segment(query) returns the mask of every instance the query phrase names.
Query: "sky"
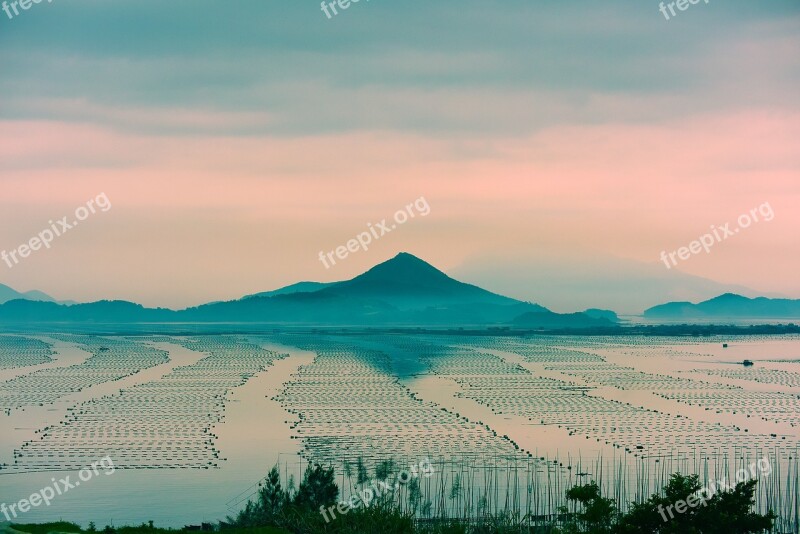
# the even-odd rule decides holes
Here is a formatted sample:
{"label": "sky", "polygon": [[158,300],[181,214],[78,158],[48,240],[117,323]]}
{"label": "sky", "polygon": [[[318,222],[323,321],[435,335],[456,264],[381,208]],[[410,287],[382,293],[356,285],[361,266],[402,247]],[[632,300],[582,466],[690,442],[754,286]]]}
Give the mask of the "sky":
{"label": "sky", "polygon": [[[701,298],[726,288],[800,299],[800,1],[703,0],[667,20],[657,2],[546,0],[468,1],[362,0],[330,18],[311,0],[161,1],[56,0],[35,4],[11,18],[0,10],[0,251],[13,251],[102,194],[111,209],[96,210],[78,225],[10,266],[0,261],[0,282],[21,291],[38,289],[64,300],[128,299],[150,306],[183,307],[272,289],[301,280],[333,281],[350,278],[405,250],[462,279],[564,312],[595,305],[631,313],[670,298]],[[327,267],[319,258],[421,198],[430,209]],[[728,223],[731,230],[754,208],[760,220],[688,258],[662,259]]]}

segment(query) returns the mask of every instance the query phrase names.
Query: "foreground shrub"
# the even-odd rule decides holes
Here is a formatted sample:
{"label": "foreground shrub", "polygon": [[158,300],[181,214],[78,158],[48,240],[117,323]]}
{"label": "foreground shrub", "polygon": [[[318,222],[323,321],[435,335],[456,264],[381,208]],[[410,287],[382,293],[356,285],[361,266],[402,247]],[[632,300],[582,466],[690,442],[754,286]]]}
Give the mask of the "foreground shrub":
{"label": "foreground shrub", "polygon": [[738,483],[733,489],[717,493],[693,507],[687,507],[683,513],[673,512],[676,503],[680,501],[687,502],[702,489],[698,475],[686,476],[674,474],[663,491],[663,495],[654,494],[645,502],[632,504],[630,511],[621,517],[616,532],[623,534],[646,533],[669,534],[695,533],[702,534],[742,534],[757,533],[772,530],[776,516],[771,511],[764,515],[753,512],[754,498],[757,481],[753,480]]}
{"label": "foreground shrub", "polygon": [[[331,533],[397,534],[412,533],[439,534],[664,534],[752,534],[772,530],[776,516],[771,512],[761,515],[752,511],[757,480],[739,483],[733,488],[705,498],[703,504],[687,508],[684,512],[667,515],[665,511],[679,501],[687,501],[701,490],[698,476],[673,475],[660,494],[654,494],[645,502],[632,504],[628,512],[621,513],[613,500],[603,497],[599,486],[595,482],[570,488],[565,495],[571,506],[561,508],[557,519],[546,525],[530,526],[529,518],[508,514],[484,515],[479,518],[433,518],[425,521],[415,519],[413,512],[404,512],[389,494],[376,497],[369,505],[349,509],[346,513],[337,513],[335,506],[339,497],[339,489],[335,482],[333,469],[315,464],[307,469],[297,491],[282,488],[277,466],[272,469],[256,496],[234,520],[230,518],[227,527],[278,527],[296,534]],[[393,466],[381,465],[379,473],[385,477]],[[322,515],[319,509],[329,510],[333,506],[334,510]]]}

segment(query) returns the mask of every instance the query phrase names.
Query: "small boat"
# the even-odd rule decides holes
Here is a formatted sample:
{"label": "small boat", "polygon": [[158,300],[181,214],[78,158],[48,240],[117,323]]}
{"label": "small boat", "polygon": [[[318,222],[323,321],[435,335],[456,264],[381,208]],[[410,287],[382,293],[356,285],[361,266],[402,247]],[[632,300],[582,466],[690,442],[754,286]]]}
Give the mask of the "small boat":
{"label": "small boat", "polygon": [[754,365],[752,361],[750,360],[744,360],[742,363],[742,365],[747,367],[748,366],[752,366]]}
{"label": "small boat", "polygon": [[723,343],[722,347],[724,348],[728,348],[728,344],[727,343]]}

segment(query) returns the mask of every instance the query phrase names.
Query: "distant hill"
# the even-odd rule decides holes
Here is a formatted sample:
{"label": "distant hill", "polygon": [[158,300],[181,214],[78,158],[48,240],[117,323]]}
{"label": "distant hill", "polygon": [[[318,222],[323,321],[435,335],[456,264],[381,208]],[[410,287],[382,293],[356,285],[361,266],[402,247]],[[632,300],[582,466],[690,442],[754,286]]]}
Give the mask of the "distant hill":
{"label": "distant hill", "polygon": [[305,282],[264,294],[251,296],[241,300],[203,305],[180,312],[182,320],[197,321],[215,321],[362,324],[405,324],[438,325],[505,323],[527,311],[549,311],[542,307],[496,294],[453,279],[424,261],[408,253],[401,253],[391,259],[350,280],[328,284]]}
{"label": "distant hill", "polygon": [[[216,302],[178,311],[160,308],[147,308],[132,302],[107,300],[84,304],[58,303],[46,294],[36,291],[21,293],[0,284],[0,323],[194,323],[256,323],[280,325],[395,326],[429,327],[495,326],[540,329],[604,329],[620,325],[614,311],[591,308],[584,312],[559,314],[540,305],[511,298],[454,279],[422,260],[408,253],[402,253],[349,280],[329,283],[307,281],[225,302]],[[667,321],[705,322],[729,318],[746,319],[800,319],[800,300],[752,298],[726,293],[715,298],[695,304],[688,302],[672,302],[650,308],[644,314],[645,318]]]}
{"label": "distant hill", "polygon": [[711,299],[695,304],[688,302],[672,302],[652,307],[644,311],[644,317],[652,319],[724,319],[728,318],[749,319],[800,319],[800,300],[782,299],[773,299],[764,297],[750,298],[731,293],[727,293]]}
{"label": "distant hill", "polygon": [[595,318],[602,318],[607,320],[613,323],[618,323],[619,321],[618,315],[614,311],[592,308],[591,308],[584,311],[583,313],[590,317]]}
{"label": "distant hill", "polygon": [[131,323],[162,322],[175,322],[366,325],[370,326],[393,325],[433,326],[506,325],[527,316],[536,318],[537,323],[548,322],[558,328],[595,326],[613,324],[605,318],[593,318],[583,313],[558,315],[541,306],[489,292],[479,287],[457,281],[424,261],[408,253],[402,253],[352,279],[336,283],[302,282],[272,291],[250,295],[238,300],[211,303],[178,311],[145,308],[138,304],[122,301],[104,301],[66,306],[50,302],[15,300],[0,305],[0,322],[15,323],[56,322]]}
{"label": "distant hill", "polygon": [[447,274],[497,293],[514,296],[522,300],[533,300],[544,306],[563,313],[590,308],[603,308],[612,305],[615,312],[625,315],[641,315],[644,310],[656,304],[675,301],[700,302],[725,293],[734,293],[750,297],[785,298],[782,294],[769,294],[759,290],[732,284],[725,284],[674,269],[667,269],[661,261],[648,263],[605,255],[594,251],[590,254],[574,251],[549,255],[545,252],[528,250],[513,251],[507,250],[503,253],[470,256]]}
{"label": "distant hill", "polygon": [[336,284],[338,282],[327,283],[307,281],[303,281],[271,291],[261,292],[243,297],[243,299],[258,297],[268,297],[286,294],[301,293],[314,292]]}
{"label": "distant hill", "polygon": [[109,323],[146,322],[165,322],[175,320],[178,312],[161,308],[153,309],[145,308],[141,305],[124,301],[101,301],[84,304],[65,305],[52,302],[31,301],[18,299],[0,305],[0,322],[28,323],[47,322],[86,322]]}
{"label": "distant hill", "polygon": [[605,317],[593,317],[585,313],[560,314],[549,311],[544,312],[528,312],[518,317],[513,320],[513,325],[522,328],[531,328],[535,329],[539,328],[550,329],[611,327],[617,326],[616,322],[612,321]]}
{"label": "distant hill", "polygon": [[54,298],[38,290],[34,290],[22,293],[17,291],[6,285],[0,284],[0,304],[3,304],[9,301],[19,299],[34,301],[51,302],[55,302]]}
{"label": "distant hill", "polygon": [[[476,286],[457,281],[426,262],[408,253],[400,253],[392,259],[378,265],[351,280],[337,283],[320,291],[322,294],[360,298],[380,299],[402,309],[416,309],[466,304],[485,304],[501,306],[513,306],[525,303],[487,291]],[[541,310],[546,309],[536,305],[529,305]]]}

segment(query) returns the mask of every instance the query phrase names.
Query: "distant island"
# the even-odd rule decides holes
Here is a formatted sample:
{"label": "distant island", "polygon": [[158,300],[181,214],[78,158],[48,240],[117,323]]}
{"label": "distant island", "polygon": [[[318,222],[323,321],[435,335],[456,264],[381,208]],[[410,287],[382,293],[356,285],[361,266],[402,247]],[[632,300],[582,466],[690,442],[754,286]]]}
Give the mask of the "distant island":
{"label": "distant island", "polygon": [[652,307],[644,311],[644,317],[650,319],[687,320],[695,320],[699,319],[721,321],[733,319],[762,319],[771,320],[800,318],[800,300],[782,299],[772,299],[764,297],[750,298],[731,293],[727,293],[717,297],[695,304],[688,302],[672,302]]}

